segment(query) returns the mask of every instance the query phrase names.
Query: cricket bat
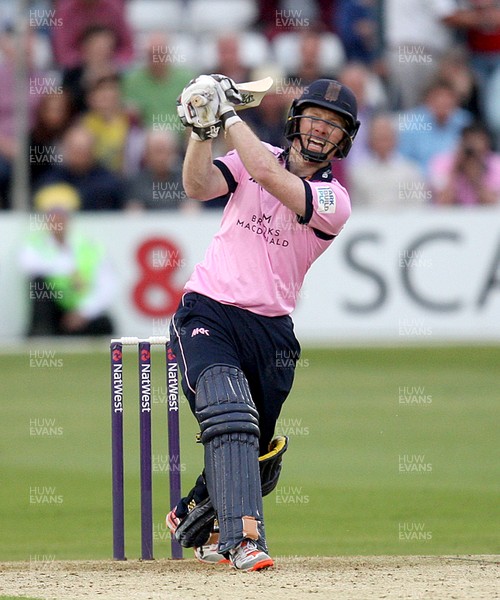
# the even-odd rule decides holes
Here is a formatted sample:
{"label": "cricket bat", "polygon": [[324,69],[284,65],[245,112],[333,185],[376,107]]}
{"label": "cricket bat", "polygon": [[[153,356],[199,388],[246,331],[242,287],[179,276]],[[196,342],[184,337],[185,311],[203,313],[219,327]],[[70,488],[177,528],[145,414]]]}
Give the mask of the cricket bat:
{"label": "cricket bat", "polygon": [[[262,79],[254,81],[236,84],[237,89],[241,94],[243,101],[239,104],[234,104],[234,110],[239,111],[259,106],[263,98],[273,84],[273,80],[270,76]],[[204,106],[209,100],[205,96],[198,94],[191,99],[193,106],[198,107]]]}

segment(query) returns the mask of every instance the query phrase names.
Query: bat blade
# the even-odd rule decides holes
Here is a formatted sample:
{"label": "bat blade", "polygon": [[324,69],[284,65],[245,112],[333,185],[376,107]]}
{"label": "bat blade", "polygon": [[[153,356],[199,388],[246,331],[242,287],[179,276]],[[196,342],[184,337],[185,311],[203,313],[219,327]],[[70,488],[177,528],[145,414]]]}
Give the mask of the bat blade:
{"label": "bat blade", "polygon": [[243,100],[242,104],[235,105],[235,110],[239,111],[259,106],[263,98],[273,84],[273,80],[271,77],[267,77],[260,80],[237,84],[236,86],[242,96]]}
{"label": "bat blade", "polygon": [[[242,103],[234,105],[235,110],[239,111],[259,106],[263,98],[273,84],[273,80],[270,76],[259,80],[237,84],[235,84],[242,97]],[[201,94],[196,94],[191,99],[192,105],[198,108],[204,106],[209,102],[209,98]]]}

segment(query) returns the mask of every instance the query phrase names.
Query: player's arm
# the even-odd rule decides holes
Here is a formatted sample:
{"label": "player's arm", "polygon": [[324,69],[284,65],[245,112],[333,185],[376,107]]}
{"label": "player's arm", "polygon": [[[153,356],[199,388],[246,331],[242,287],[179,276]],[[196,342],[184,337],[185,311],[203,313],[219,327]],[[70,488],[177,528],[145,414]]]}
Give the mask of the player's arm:
{"label": "player's arm", "polygon": [[224,195],[228,193],[228,186],[226,181],[220,170],[213,164],[212,151],[212,140],[200,141],[190,138],[186,152],[183,167],[183,186],[186,193],[190,198],[203,201],[212,199]]}
{"label": "player's arm", "polygon": [[[218,112],[223,126],[242,163],[252,178],[284,205],[301,217],[306,216],[306,194],[305,183],[297,176],[282,167],[275,156],[266,148],[252,131],[235,113],[232,99],[239,94],[233,81],[223,76],[214,76],[219,78],[218,89],[220,101]],[[230,88],[228,92],[228,88],[228,81]]]}
{"label": "player's arm", "polygon": [[[189,197],[199,200],[207,200],[228,194],[228,185],[220,170],[213,165],[212,148],[212,140],[216,138],[222,128],[217,112],[219,107],[219,97],[214,87],[216,82],[212,77],[203,75],[188,83],[177,100],[177,109],[178,115],[183,125],[192,129],[183,165],[183,187]],[[196,98],[205,100],[202,106],[194,103]]]}
{"label": "player's arm", "polygon": [[226,130],[232,144],[236,149],[243,164],[253,179],[259,183],[262,187],[295,213],[304,217],[306,210],[306,195],[304,181],[281,166],[276,158],[261,142],[248,126],[242,121],[237,121]]}
{"label": "player's arm", "polygon": [[[217,136],[220,130],[224,127],[242,162],[253,179],[294,212],[303,217],[306,212],[306,195],[304,183],[300,178],[282,168],[273,154],[269,152],[246,124],[235,114],[232,103],[228,99],[231,92],[233,100],[238,97],[239,93],[233,81],[221,75],[208,76],[202,75],[184,89],[178,103],[179,116],[184,124],[191,126],[193,130],[187,151],[183,171],[183,183],[187,194],[195,199],[205,200],[226,194],[229,190],[225,177],[212,163],[211,145],[210,140]],[[223,79],[229,86],[222,87]]]}
{"label": "player's arm", "polygon": [[234,97],[239,94],[232,81],[220,75],[210,76],[202,75],[183,90],[180,99],[180,115],[182,123],[191,125],[193,130],[187,151],[183,174],[183,183],[187,194],[194,198],[205,200],[229,193],[229,189],[223,174],[212,163],[211,145],[210,140],[217,136],[220,130],[224,127],[242,162],[253,179],[295,213],[303,217],[306,213],[306,192],[304,182],[298,177],[282,168],[274,155],[268,151],[247,125],[243,123],[234,111],[232,103],[228,101],[229,90],[221,85],[222,80],[228,81]]}

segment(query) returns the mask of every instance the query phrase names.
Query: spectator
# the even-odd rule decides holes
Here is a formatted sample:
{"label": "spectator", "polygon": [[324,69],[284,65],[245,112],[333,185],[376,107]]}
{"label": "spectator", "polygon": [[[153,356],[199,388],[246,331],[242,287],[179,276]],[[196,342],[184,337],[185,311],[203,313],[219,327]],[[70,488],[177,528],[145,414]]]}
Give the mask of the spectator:
{"label": "spectator", "polygon": [[238,36],[234,34],[224,34],[217,38],[216,48],[217,62],[213,69],[213,73],[221,73],[237,82],[244,82],[250,80],[250,72],[248,68],[242,64],[241,57],[240,42]]}
{"label": "spectator", "polygon": [[172,129],[183,133],[183,129],[179,122],[176,107],[177,98],[189,81],[194,77],[194,73],[183,67],[174,64],[175,61],[180,61],[183,56],[176,56],[174,48],[168,46],[167,39],[163,33],[152,33],[147,41],[147,64],[133,69],[125,73],[123,81],[124,98],[127,106],[137,112],[143,126],[147,128],[154,127],[155,123],[161,122],[171,125]]}
{"label": "spectator", "polygon": [[133,38],[131,29],[126,21],[124,4],[118,0],[57,0],[55,18],[61,22],[62,26],[53,28],[53,46],[55,60],[60,67],[71,68],[81,65],[83,61],[81,42],[86,31],[95,26],[103,26],[115,32],[116,40],[116,58],[120,64],[127,64],[133,59]]}
{"label": "spectator", "polygon": [[358,117],[362,124],[357,134],[356,141],[346,160],[346,164],[355,164],[369,153],[368,144],[368,139],[371,121],[375,113],[381,109],[385,108],[386,100],[384,94],[382,85],[375,74],[371,72],[367,66],[361,63],[347,63],[340,72],[338,77],[339,81],[350,88],[353,92],[356,98],[358,105]]}
{"label": "spectator", "polygon": [[71,230],[69,226],[70,213],[79,207],[79,197],[75,189],[65,184],[58,184],[41,189],[35,197],[35,206],[44,216],[39,222],[44,226],[32,233],[20,255],[21,269],[30,281],[31,319],[28,335],[111,335],[113,327],[107,312],[113,298],[113,285],[114,275],[105,257],[103,248],[84,236]]}
{"label": "spectator", "polygon": [[129,179],[127,187],[127,208],[136,210],[151,209],[177,209],[186,204],[186,196],[182,184],[182,172],[178,137],[170,130],[161,131],[149,130],[146,137],[144,156],[144,167],[134,176]]}
{"label": "spectator", "polygon": [[97,162],[95,152],[95,139],[91,133],[79,123],[70,127],[65,134],[62,141],[62,164],[54,166],[39,181],[40,186],[56,183],[66,183],[76,188],[81,200],[81,210],[85,211],[92,210],[116,210],[122,208],[124,201],[124,185],[122,180],[117,176]]}
{"label": "spectator", "polygon": [[[16,41],[14,32],[9,29],[0,33],[0,50],[3,56],[0,65],[0,80],[1,84],[0,91],[0,208],[9,208],[11,204],[10,191],[13,162],[17,154],[19,145],[16,136],[16,84],[15,80],[16,48]],[[35,69],[33,65],[33,31],[26,37],[26,47],[29,84],[28,107],[29,129],[34,125],[36,108],[38,104],[40,95],[48,88],[52,86],[52,78],[47,77],[45,72]]]}
{"label": "spectator", "polygon": [[335,11],[338,0],[309,0],[307,3],[302,0],[258,0],[259,6],[259,16],[256,25],[262,29],[269,39],[272,39],[276,34],[288,31],[294,31],[301,30],[305,28],[312,28],[325,31],[331,27],[332,19],[332,15]]}
{"label": "spectator", "polygon": [[495,0],[458,0],[458,7],[453,14],[448,17],[446,22],[450,25],[465,33],[467,46],[470,53],[471,65],[480,87],[481,93],[481,103],[482,117],[491,128],[493,128],[492,116],[488,104],[494,91],[495,78],[500,76],[500,4]]}
{"label": "spectator", "polygon": [[473,115],[475,119],[479,120],[482,113],[479,100],[480,92],[474,73],[469,65],[467,56],[463,48],[456,47],[445,55],[439,63],[436,75],[437,79],[445,82],[456,90],[458,98],[459,106],[468,111]]}
{"label": "spectator", "polygon": [[464,128],[460,139],[460,143],[456,151],[440,155],[433,159],[430,169],[430,182],[435,194],[435,203],[443,205],[460,205],[465,206],[485,204],[497,204],[500,200],[500,155],[492,152],[490,139],[487,130],[480,124],[474,124]]}
{"label": "spectator", "polygon": [[473,120],[470,114],[458,106],[459,99],[456,90],[445,82],[437,81],[430,86],[424,96],[424,103],[413,110],[399,114],[400,143],[399,147],[402,154],[408,158],[417,162],[424,173],[427,177],[429,163],[432,158],[440,153],[453,151],[458,143],[461,130]]}
{"label": "spectator", "polygon": [[375,0],[337,0],[338,5],[333,14],[333,19],[334,27],[343,43],[347,60],[359,62],[370,66],[376,58],[378,41],[376,12],[375,5]]}
{"label": "spectator", "polygon": [[292,83],[295,82],[301,89],[296,90],[297,98],[302,93],[302,89],[318,79],[331,77],[333,73],[326,73],[322,71],[321,60],[321,51],[322,35],[318,31],[312,30],[307,30],[300,36],[299,45],[299,55],[300,57],[297,71],[287,76],[288,81]]}
{"label": "spectator", "polygon": [[354,205],[376,207],[387,209],[396,209],[411,206],[418,206],[430,198],[430,193],[426,188],[424,179],[417,164],[403,157],[397,150],[397,134],[393,119],[386,115],[377,115],[372,120],[368,132],[369,154],[363,159],[356,163],[348,165],[351,196]]}
{"label": "spectator", "polygon": [[284,137],[283,121],[286,116],[286,111],[289,106],[290,101],[287,95],[280,93],[274,86],[266,95],[263,99],[259,107],[249,110],[246,120],[259,138],[269,140],[269,143],[275,146],[282,147],[287,143]]}
{"label": "spectator", "polygon": [[143,137],[142,132],[133,122],[130,115],[126,112],[122,104],[120,78],[117,73],[111,73],[88,83],[87,102],[89,109],[82,117],[82,124],[94,137],[96,141],[95,151],[97,159],[104,166],[110,170],[120,174],[133,172],[137,170],[140,159],[139,155]]}
{"label": "spectator", "polygon": [[62,136],[70,124],[72,117],[72,106],[69,95],[64,93],[49,93],[42,96],[36,111],[35,122],[30,134],[29,144],[30,176],[31,187],[36,186],[39,180],[50,168],[53,164],[57,164],[62,159],[58,149]]}
{"label": "spectator", "polygon": [[117,39],[115,31],[111,28],[99,25],[94,25],[83,31],[79,44],[81,60],[78,65],[64,70],[63,79],[63,86],[71,95],[77,112],[83,112],[88,109],[86,102],[86,93],[89,83],[104,75],[116,70],[115,54],[117,45]]}
{"label": "spectator", "polygon": [[420,102],[423,92],[435,76],[435,72],[440,59],[451,46],[453,38],[446,20],[455,10],[455,0],[392,0],[384,0],[385,41],[387,52],[387,63],[391,93],[392,108],[406,110],[413,108]]}

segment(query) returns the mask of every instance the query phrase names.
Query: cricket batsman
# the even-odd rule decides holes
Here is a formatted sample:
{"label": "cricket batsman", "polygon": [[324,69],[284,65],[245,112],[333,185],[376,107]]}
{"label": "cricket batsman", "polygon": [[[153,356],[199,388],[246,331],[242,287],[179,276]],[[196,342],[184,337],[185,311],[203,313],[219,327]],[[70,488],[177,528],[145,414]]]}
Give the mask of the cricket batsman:
{"label": "cricket batsman", "polygon": [[[171,342],[179,359],[183,389],[200,427],[199,441],[204,445],[204,469],[190,493],[167,515],[167,526],[184,547],[194,547],[197,559],[210,563],[228,562],[239,571],[254,571],[273,566],[266,541],[262,497],[276,487],[287,440],[283,435],[273,439],[276,421],[292,386],[296,362],[301,352],[290,317],[306,273],[314,261],[327,249],[345,225],[351,211],[348,193],[332,176],[330,161],[347,157],[359,127],[356,99],[350,89],[334,80],[322,79],[313,82],[290,107],[284,133],[291,146],[285,150],[260,141],[234,110],[242,98],[234,82],[223,75],[201,75],[184,89],[177,104],[181,121],[192,130],[183,165],[183,185],[189,197],[204,201],[225,195],[229,197],[218,233],[214,236],[203,261],[196,266],[185,287],[184,294],[171,323]],[[223,131],[234,148],[226,156],[212,160],[212,140]]]}

